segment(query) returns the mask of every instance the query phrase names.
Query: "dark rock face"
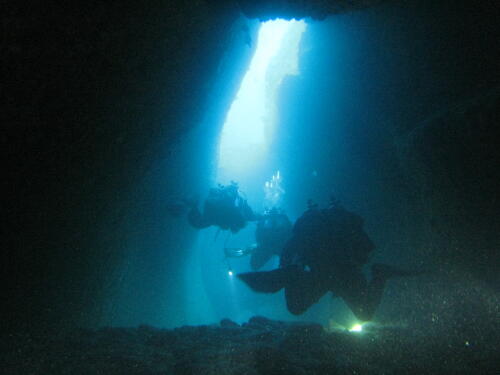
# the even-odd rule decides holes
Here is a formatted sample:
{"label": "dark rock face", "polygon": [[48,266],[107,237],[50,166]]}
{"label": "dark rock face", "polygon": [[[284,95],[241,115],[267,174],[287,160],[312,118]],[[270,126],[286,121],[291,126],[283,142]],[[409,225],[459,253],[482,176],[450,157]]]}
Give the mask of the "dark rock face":
{"label": "dark rock face", "polygon": [[[160,147],[169,147],[176,138],[199,120],[211,80],[225,47],[225,30],[229,29],[238,15],[223,10],[213,13],[203,2],[194,7],[187,3],[157,2],[146,7],[121,4],[81,4],[70,9],[41,5],[27,8],[15,4],[2,16],[6,23],[7,43],[4,58],[9,68],[5,91],[8,95],[7,105],[2,114],[6,132],[2,140],[2,151],[6,153],[3,190],[6,195],[7,251],[3,264],[15,278],[7,299],[17,316],[24,308],[27,320],[53,313],[55,300],[74,306],[66,311],[82,311],[90,301],[83,302],[79,290],[94,286],[82,285],[82,280],[95,280],[96,289],[104,284],[93,270],[96,255],[116,257],[107,250],[119,234],[112,233],[106,217],[114,216],[114,221],[120,220],[120,200],[146,170],[154,155],[159,156]],[[97,237],[107,237],[108,244],[95,245]]]}
{"label": "dark rock face", "polygon": [[320,325],[304,323],[293,324],[267,320],[265,327],[254,322],[263,322],[262,318],[254,318],[247,324],[230,330],[220,326],[187,326],[172,330],[162,330],[146,326],[135,328],[104,328],[96,331],[80,330],[56,337],[30,337],[18,335],[2,338],[2,344],[6,344],[2,359],[2,370],[5,375],[25,373],[34,374],[84,373],[89,374],[327,374],[346,373],[380,374],[443,373],[466,374],[473,373],[492,374],[498,371],[498,364],[494,362],[495,336],[492,332],[484,336],[464,336],[461,332],[453,333],[442,331],[424,332],[402,327],[386,327],[378,326],[366,327],[366,332],[352,333],[345,331],[325,332]]}
{"label": "dark rock face", "polygon": [[305,18],[309,17],[318,20],[323,20],[328,16],[334,14],[361,9],[378,4],[383,2],[383,0],[347,1],[342,0],[328,1],[300,1],[295,0],[287,1],[270,1],[260,0],[256,1],[242,0],[238,0],[238,4],[245,15],[252,18],[257,18],[261,20],[267,20],[276,18],[297,19]]}
{"label": "dark rock face", "polygon": [[409,183],[414,186],[415,202],[422,209],[421,214],[426,217],[434,237],[433,244],[422,257],[433,260],[444,269],[452,267],[457,274],[465,272],[485,281],[499,290],[500,286],[497,271],[500,264],[498,253],[500,246],[500,223],[498,216],[500,205],[498,188],[500,157],[498,146],[500,139],[496,130],[500,116],[500,93],[498,89],[485,95],[477,97],[440,113],[429,119],[409,134],[404,147],[404,168],[408,175]]}
{"label": "dark rock face", "polygon": [[7,217],[7,253],[3,263],[15,279],[8,293],[8,300],[18,318],[20,302],[24,307],[27,320],[53,313],[55,300],[74,307],[65,311],[83,311],[91,302],[82,300],[79,289],[101,289],[104,281],[93,269],[95,256],[109,257],[108,266],[119,260],[119,255],[108,251],[122,234],[112,232],[123,213],[124,197],[147,170],[153,158],[163,157],[178,137],[201,120],[210,85],[230,37],[229,31],[239,14],[227,8],[211,9],[203,1],[194,7],[189,3],[156,2],[143,6],[116,4],[81,4],[70,9],[42,5],[28,8],[14,4],[4,16],[7,42],[4,58],[9,69],[4,91],[8,93],[7,105],[2,114],[6,132],[2,140],[2,151],[6,153],[3,190],[7,197],[4,213]]}
{"label": "dark rock face", "polygon": [[224,319],[220,321],[220,326],[224,328],[234,328],[239,327],[239,325],[233,321],[229,319]]}

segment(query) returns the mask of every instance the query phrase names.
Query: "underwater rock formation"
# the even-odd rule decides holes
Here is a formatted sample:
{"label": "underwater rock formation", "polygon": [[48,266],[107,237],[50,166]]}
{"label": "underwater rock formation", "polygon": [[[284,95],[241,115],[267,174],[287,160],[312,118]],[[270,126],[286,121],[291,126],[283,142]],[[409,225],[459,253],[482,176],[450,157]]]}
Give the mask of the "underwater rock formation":
{"label": "underwater rock formation", "polygon": [[284,374],[288,375],[317,374],[441,374],[445,373],[462,374],[495,374],[500,370],[495,359],[496,336],[491,332],[483,337],[464,337],[460,332],[432,331],[420,331],[403,327],[387,326],[365,326],[362,332],[350,332],[338,329],[327,331],[317,324],[273,321],[262,317],[255,317],[240,326],[236,323],[205,326],[186,326],[171,330],[159,329],[149,326],[141,326],[137,328],[104,328],[97,330],[78,330],[56,337],[36,337],[18,336],[2,337],[3,353],[1,364],[3,375],[24,374],[134,374]]}
{"label": "underwater rock formation", "polygon": [[498,250],[500,246],[500,222],[497,217],[500,210],[498,186],[500,159],[498,148],[500,138],[496,130],[500,116],[500,90],[496,89],[487,93],[456,105],[433,116],[416,128],[407,136],[402,148],[403,160],[403,168],[414,191],[414,202],[416,209],[428,222],[430,237],[428,241],[431,245],[421,257],[434,260],[445,271],[450,270],[458,274],[469,273],[482,280],[486,281],[498,291],[500,287],[498,272],[500,265]]}
{"label": "underwater rock formation", "polygon": [[238,0],[237,3],[244,14],[248,17],[253,18],[257,18],[261,20],[267,20],[277,18],[284,18],[289,19],[293,18],[298,19],[310,17],[317,20],[323,20],[329,15],[366,8],[384,2],[384,0],[362,0],[354,1],[342,0],[320,1],[316,0],[310,1],[293,0],[283,1],[269,1],[261,0],[257,1],[245,0]]}

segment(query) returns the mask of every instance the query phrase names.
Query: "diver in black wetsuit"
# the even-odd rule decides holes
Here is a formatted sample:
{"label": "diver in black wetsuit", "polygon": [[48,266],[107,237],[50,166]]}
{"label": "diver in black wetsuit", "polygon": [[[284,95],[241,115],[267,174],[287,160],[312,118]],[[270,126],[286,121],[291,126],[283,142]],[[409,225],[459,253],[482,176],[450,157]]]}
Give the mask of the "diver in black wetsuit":
{"label": "diver in black wetsuit", "polygon": [[229,230],[234,233],[245,227],[248,221],[255,221],[257,218],[245,199],[239,194],[238,184],[233,180],[229,186],[220,185],[216,188],[211,188],[207,198],[204,203],[203,212],[199,210],[197,202],[187,202],[190,208],[187,215],[188,221],[193,227],[200,229],[212,226],[216,226],[223,230]]}
{"label": "diver in black wetsuit", "polygon": [[280,260],[280,268],[267,272],[252,272],[240,274],[237,276],[256,292],[275,293],[284,287],[287,307],[292,314],[301,314],[328,292],[342,298],[358,319],[365,321],[371,319],[380,302],[386,281],[392,277],[417,275],[417,273],[403,271],[390,266],[379,264],[372,265],[372,280],[368,282],[362,272],[362,268],[367,262],[375,246],[364,231],[362,218],[355,214],[346,210],[333,200],[329,208],[321,209],[309,201],[309,208],[294,224],[292,237],[285,245]]}
{"label": "diver in black wetsuit", "polygon": [[287,215],[276,208],[273,208],[263,214],[257,222],[257,226],[255,234],[257,245],[251,255],[250,264],[253,270],[258,270],[274,255],[280,256],[283,248],[285,244],[292,235],[292,224]]}
{"label": "diver in black wetsuit", "polygon": [[261,215],[256,215],[257,219],[257,224],[255,234],[256,243],[245,248],[224,248],[226,258],[237,258],[250,255],[250,265],[253,270],[258,270],[274,256],[280,256],[283,248],[286,243],[291,236],[292,232],[292,224],[288,217],[283,211],[273,207],[271,210],[267,210]]}

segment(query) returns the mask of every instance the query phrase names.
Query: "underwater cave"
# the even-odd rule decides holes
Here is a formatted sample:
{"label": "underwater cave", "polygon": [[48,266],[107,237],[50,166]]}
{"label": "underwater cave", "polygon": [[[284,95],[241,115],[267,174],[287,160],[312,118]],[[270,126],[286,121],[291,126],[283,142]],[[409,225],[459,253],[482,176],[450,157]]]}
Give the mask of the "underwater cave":
{"label": "underwater cave", "polygon": [[[4,374],[55,374],[73,372],[89,374],[244,374],[417,373],[492,374],[500,372],[496,359],[499,314],[500,182],[500,141],[496,129],[500,115],[500,88],[498,11],[493,1],[455,3],[450,0],[257,1],[235,0],[175,2],[76,3],[67,7],[45,4],[8,6],[2,18],[5,30],[3,104],[4,228],[1,368]],[[312,239],[302,232],[311,212],[321,212],[322,221],[338,205],[354,215],[371,250],[356,269],[359,280],[376,280],[373,264],[391,265],[408,274],[387,279],[371,319],[361,319],[347,292],[357,279],[348,279],[315,294],[323,281],[305,282],[319,268],[329,281],[342,273],[326,275],[322,264],[335,264],[332,241],[346,241],[334,229],[312,230]],[[299,246],[291,266],[304,266],[296,292],[311,303],[297,313],[286,286],[258,293],[240,275],[255,271],[267,276],[286,269],[286,253]],[[263,255],[258,232],[270,212],[278,212],[291,223],[285,239]],[[231,190],[231,206],[207,206],[207,201]],[[236,229],[223,221],[235,213],[246,216]],[[209,208],[216,219],[207,221]]]}

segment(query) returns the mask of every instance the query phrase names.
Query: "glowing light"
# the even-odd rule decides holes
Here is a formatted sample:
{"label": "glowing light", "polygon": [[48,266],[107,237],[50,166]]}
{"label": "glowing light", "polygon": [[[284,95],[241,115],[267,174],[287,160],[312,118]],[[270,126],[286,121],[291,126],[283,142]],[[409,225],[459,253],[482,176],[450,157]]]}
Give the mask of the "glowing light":
{"label": "glowing light", "polygon": [[349,332],[361,332],[362,330],[362,325],[360,324],[354,324],[349,330]]}
{"label": "glowing light", "polygon": [[298,75],[298,59],[299,43],[306,26],[305,21],[292,21],[278,20],[262,23],[259,32],[257,46],[249,68],[243,79],[242,83],[226,117],[219,144],[219,172],[218,180],[223,181],[228,178],[241,179],[241,172],[245,172],[257,166],[264,160],[266,152],[272,140],[272,132],[277,120],[276,101],[277,90],[286,75]]}
{"label": "glowing light", "polygon": [[231,270],[229,270],[228,273],[229,276],[233,276],[233,271]]}

